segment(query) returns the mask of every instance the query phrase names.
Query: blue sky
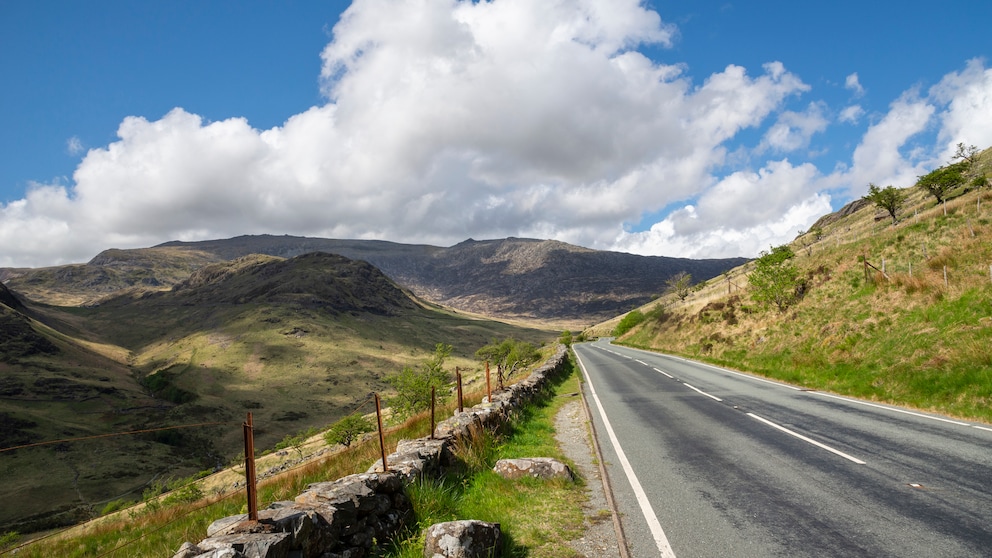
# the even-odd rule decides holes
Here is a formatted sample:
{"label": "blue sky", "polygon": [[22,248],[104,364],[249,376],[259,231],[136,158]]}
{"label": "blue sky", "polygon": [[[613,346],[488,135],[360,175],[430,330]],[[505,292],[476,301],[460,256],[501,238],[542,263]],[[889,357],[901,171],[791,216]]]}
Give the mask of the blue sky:
{"label": "blue sky", "polygon": [[946,7],[920,2],[653,2],[590,0],[460,2],[453,0],[361,0],[354,2],[77,2],[0,0],[0,151],[0,266],[36,266],[85,261],[104,249],[259,233],[365,238],[450,245],[466,238],[521,236],[558,239],[594,248],[683,257],[749,256],[792,238],[819,216],[866,192],[868,182],[908,187],[916,175],[945,162],[956,142],[992,146],[992,75],[987,25],[992,19],[992,3],[972,1]]}

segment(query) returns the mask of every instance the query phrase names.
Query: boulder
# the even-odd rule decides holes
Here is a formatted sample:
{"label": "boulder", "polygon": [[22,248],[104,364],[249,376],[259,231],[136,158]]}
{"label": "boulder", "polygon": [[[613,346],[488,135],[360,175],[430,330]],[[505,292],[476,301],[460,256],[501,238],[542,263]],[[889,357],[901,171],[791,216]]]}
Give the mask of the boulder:
{"label": "boulder", "polygon": [[499,555],[501,544],[501,532],[499,523],[490,523],[474,520],[461,520],[432,525],[427,530],[424,551],[425,558],[488,558]]}
{"label": "boulder", "polygon": [[502,477],[508,479],[517,479],[525,477],[530,477],[548,480],[555,479],[573,480],[573,474],[567,465],[553,458],[539,457],[535,458],[505,459],[497,461],[493,470]]}

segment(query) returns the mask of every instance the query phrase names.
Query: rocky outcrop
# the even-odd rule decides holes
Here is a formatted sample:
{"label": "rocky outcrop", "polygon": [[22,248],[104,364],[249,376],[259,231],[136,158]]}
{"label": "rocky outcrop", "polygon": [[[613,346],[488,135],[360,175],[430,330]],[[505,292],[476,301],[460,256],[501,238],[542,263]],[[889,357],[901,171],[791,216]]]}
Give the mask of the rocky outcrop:
{"label": "rocky outcrop", "polygon": [[496,523],[490,523],[474,520],[460,520],[432,525],[426,532],[424,554],[424,558],[488,558],[499,555],[502,540],[500,525]]}
{"label": "rocky outcrop", "polygon": [[[540,395],[554,378],[567,369],[567,349],[560,345],[554,356],[524,380],[493,394],[492,401],[487,400],[438,424],[432,437],[399,441],[395,451],[386,456],[385,471],[381,459],[364,474],[351,475],[334,481],[311,484],[291,502],[277,502],[259,512],[259,521],[248,521],[246,514],[217,520],[207,530],[208,538],[195,544],[185,543],[173,558],[362,558],[369,555],[375,545],[390,540],[412,518],[412,508],[405,491],[406,484],[425,475],[443,474],[443,468],[455,460],[452,448],[457,440],[475,435],[482,428],[493,428],[508,419],[513,408]],[[439,554],[443,556],[477,556],[477,554]],[[474,526],[466,532],[474,533]]]}

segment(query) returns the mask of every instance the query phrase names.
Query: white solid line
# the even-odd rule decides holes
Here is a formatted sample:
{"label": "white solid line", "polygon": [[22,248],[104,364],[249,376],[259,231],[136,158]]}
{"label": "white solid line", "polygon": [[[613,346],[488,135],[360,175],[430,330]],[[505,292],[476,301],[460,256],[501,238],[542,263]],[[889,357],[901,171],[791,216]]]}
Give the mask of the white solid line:
{"label": "white solid line", "polygon": [[664,371],[657,368],[654,368],[654,370],[662,374],[671,379],[674,379],[674,376],[671,375]]}
{"label": "white solid line", "polygon": [[747,415],[779,430],[809,443],[833,453],[858,464],[866,464],[866,462],[851,456],[847,454],[788,429],[773,422],[751,413],[747,413]]}
{"label": "white solid line", "polygon": [[715,400],[715,401],[722,402],[722,399],[715,396],[707,393],[687,383],[683,382],[684,385],[689,388],[703,395]]}
{"label": "white solid line", "polygon": [[949,419],[927,415],[923,414],[887,406],[875,404],[822,392],[814,391],[810,391],[809,393],[831,398],[881,409],[902,413],[923,418],[964,426],[972,426],[967,423],[956,421]]}
{"label": "white solid line", "polygon": [[622,467],[627,477],[659,551],[663,558],[675,558],[675,555],[655,513],[625,454],[622,449],[599,398],[593,386],[591,379],[581,359],[576,352],[580,367],[585,375],[589,389],[598,409],[608,435],[620,461]]}
{"label": "white solid line", "polygon": [[983,426],[971,425],[974,428],[978,429],[992,432],[992,428],[984,427]]}

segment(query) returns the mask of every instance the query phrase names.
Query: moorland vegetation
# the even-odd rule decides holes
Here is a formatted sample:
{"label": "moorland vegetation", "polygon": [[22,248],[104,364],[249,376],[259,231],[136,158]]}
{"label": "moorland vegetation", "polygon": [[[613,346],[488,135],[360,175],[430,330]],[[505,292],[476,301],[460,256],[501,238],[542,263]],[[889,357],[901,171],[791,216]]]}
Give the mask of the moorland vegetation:
{"label": "moorland vegetation", "polygon": [[871,187],[867,196],[822,219],[789,244],[771,248],[754,261],[714,279],[694,285],[691,296],[683,300],[675,292],[587,331],[586,335],[618,335],[620,343],[696,358],[812,388],[992,423],[992,297],[992,189],[992,151],[961,145],[954,161],[923,176],[909,189]]}

